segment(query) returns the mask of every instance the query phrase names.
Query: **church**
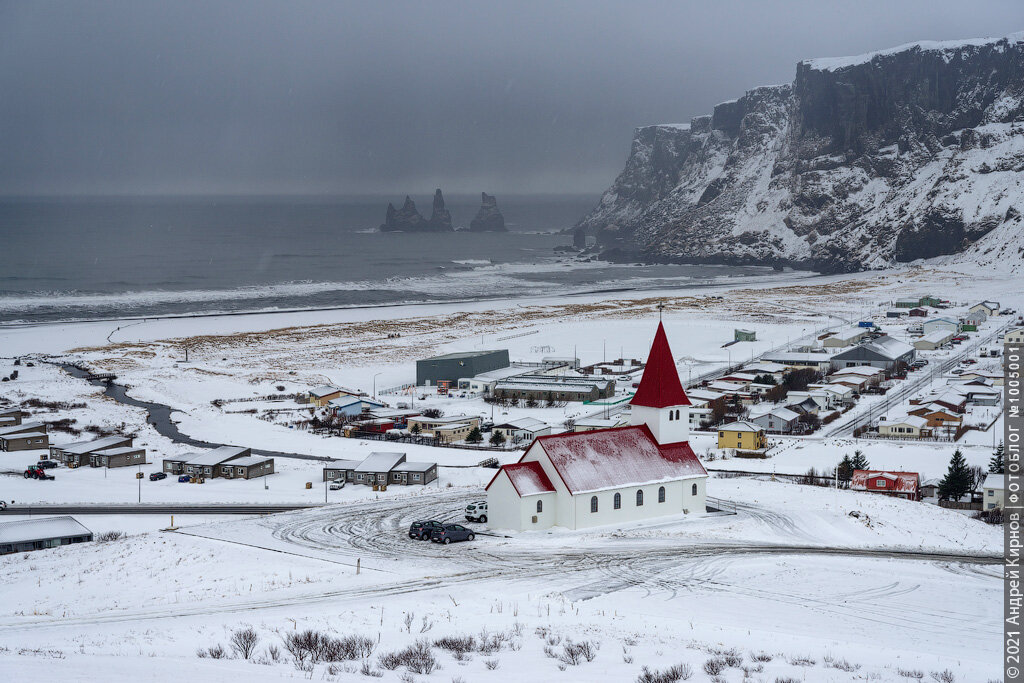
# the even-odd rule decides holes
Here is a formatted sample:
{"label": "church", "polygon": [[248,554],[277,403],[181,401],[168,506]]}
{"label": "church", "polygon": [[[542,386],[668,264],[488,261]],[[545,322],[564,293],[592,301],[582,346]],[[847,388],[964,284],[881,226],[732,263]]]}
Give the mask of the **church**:
{"label": "church", "polygon": [[705,511],[707,472],[689,445],[689,402],[679,378],[663,325],[659,324],[643,375],[632,401],[630,426],[537,437],[517,463],[503,466],[487,486],[488,524],[490,528],[519,530],[546,529],[555,526],[578,529]]}

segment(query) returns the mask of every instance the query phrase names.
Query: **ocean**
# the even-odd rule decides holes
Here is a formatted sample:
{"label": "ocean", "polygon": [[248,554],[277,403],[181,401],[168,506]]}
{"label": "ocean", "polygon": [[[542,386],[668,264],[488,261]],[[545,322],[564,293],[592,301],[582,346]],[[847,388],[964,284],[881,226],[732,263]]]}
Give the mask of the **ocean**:
{"label": "ocean", "polygon": [[[389,200],[398,205],[405,197],[297,198],[292,197],[0,199],[0,323],[19,323],[377,305],[682,286],[721,277],[771,274],[765,267],[644,266],[578,262],[554,251],[556,246],[571,244],[571,235],[558,232],[572,225],[597,202],[593,196],[499,196],[509,233],[400,234],[376,232]],[[467,226],[479,207],[479,195],[445,197],[455,226]],[[429,216],[431,196],[413,196],[421,212]]]}

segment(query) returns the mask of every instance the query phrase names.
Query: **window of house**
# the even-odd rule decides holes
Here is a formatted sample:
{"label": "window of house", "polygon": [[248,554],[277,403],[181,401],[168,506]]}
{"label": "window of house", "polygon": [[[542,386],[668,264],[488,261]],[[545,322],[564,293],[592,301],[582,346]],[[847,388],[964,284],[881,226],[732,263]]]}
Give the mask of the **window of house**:
{"label": "window of house", "polygon": [[536,504],[536,512],[539,513],[543,512],[543,502],[542,500],[538,500]]}
{"label": "window of house", "polygon": [[882,479],[878,479],[877,481],[876,479],[876,485],[881,488],[884,488],[886,485],[886,480]]}
{"label": "window of house", "polygon": [[664,486],[660,486],[658,492],[658,503],[664,503],[666,499],[666,490]]}
{"label": "window of house", "polygon": [[415,481],[419,481],[421,477],[421,475],[419,474],[414,474],[413,476],[413,480]]}
{"label": "window of house", "polygon": [[621,493],[615,493],[613,500],[613,505],[614,509],[621,509]]}
{"label": "window of house", "polygon": [[698,487],[696,483],[693,483],[691,491],[692,495],[696,496],[698,492]]}
{"label": "window of house", "polygon": [[361,474],[357,474],[357,481],[362,481],[363,479],[363,474],[359,473]]}
{"label": "window of house", "polygon": [[994,494],[994,490],[988,490],[987,492],[987,496],[992,497]]}
{"label": "window of house", "polygon": [[643,491],[641,490],[637,490],[636,495],[636,506],[642,506],[643,504]]}
{"label": "window of house", "polygon": [[590,509],[591,513],[598,513],[598,496],[592,496],[590,502]]}

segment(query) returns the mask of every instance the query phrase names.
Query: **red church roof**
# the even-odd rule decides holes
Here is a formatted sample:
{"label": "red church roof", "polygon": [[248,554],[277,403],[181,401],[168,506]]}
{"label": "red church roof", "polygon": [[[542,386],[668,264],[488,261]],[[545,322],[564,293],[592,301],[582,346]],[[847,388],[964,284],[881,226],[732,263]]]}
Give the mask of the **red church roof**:
{"label": "red church roof", "polygon": [[488,490],[500,473],[504,471],[520,497],[550,492],[554,492],[555,488],[538,462],[521,462],[503,466],[487,486]]}
{"label": "red church roof", "polygon": [[542,446],[555,470],[571,494],[678,479],[708,476],[706,471],[687,442],[659,445],[646,425],[640,425],[538,437],[536,443]]}
{"label": "red church roof", "polygon": [[631,401],[632,405],[658,408],[691,405],[680,382],[678,373],[664,329],[663,325],[660,321],[639,386]]}

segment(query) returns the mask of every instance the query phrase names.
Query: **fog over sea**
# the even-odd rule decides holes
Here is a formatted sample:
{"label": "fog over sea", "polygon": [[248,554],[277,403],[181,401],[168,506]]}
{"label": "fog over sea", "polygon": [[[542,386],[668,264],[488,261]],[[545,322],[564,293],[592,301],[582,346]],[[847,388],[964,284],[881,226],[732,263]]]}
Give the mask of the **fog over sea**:
{"label": "fog over sea", "polygon": [[[620,289],[648,289],[706,283],[709,278],[769,275],[767,267],[647,266],[582,263],[554,251],[555,246],[571,244],[571,236],[557,232],[572,225],[597,202],[593,196],[498,196],[509,233],[376,233],[389,200],[400,206],[403,196],[331,198],[232,197],[0,199],[0,322],[33,322],[392,304],[575,293]],[[455,226],[468,226],[479,206],[479,196],[445,196]],[[430,216],[431,196],[413,196],[421,213]]]}

